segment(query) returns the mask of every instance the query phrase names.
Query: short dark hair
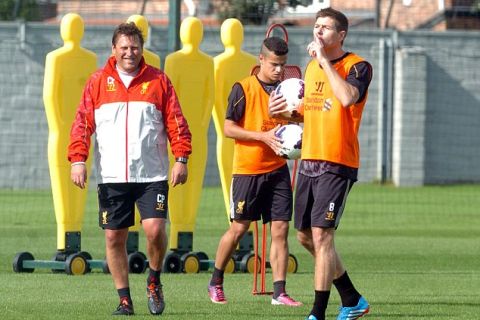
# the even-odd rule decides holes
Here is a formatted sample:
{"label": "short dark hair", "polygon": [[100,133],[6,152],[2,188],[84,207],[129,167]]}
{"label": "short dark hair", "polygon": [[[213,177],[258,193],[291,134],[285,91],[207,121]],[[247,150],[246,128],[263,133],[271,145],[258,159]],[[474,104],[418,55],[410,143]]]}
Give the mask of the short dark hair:
{"label": "short dark hair", "polygon": [[112,45],[116,46],[115,45],[118,39],[121,35],[124,35],[130,37],[138,37],[142,48],[144,44],[144,41],[142,33],[140,29],[136,26],[134,22],[125,22],[127,23],[122,23],[115,28],[112,38]]}
{"label": "short dark hair", "polygon": [[288,51],[288,46],[285,40],[279,37],[273,36],[265,39],[264,40],[262,44],[261,51],[262,54],[265,55],[269,52],[266,51],[272,52],[276,55],[279,56],[283,56],[287,54],[289,50]]}
{"label": "short dark hair", "polygon": [[329,17],[335,20],[336,29],[339,31],[343,31],[348,32],[349,23],[347,17],[341,12],[330,7],[319,10],[316,15],[316,16],[315,20],[321,17]]}

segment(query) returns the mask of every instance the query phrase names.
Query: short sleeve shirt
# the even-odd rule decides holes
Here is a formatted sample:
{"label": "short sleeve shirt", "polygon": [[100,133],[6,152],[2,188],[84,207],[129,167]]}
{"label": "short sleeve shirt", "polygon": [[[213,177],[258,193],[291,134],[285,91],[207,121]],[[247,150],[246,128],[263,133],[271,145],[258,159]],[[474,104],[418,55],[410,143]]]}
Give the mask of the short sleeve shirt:
{"label": "short sleeve shirt", "polygon": [[[344,176],[355,181],[357,180],[358,173],[358,169],[322,160],[302,160],[302,161],[299,167],[299,173],[307,176],[314,177],[319,176],[326,172],[337,174]],[[359,97],[358,102],[365,98],[368,88],[372,78],[372,66],[366,61],[362,61],[352,66],[346,80],[350,84],[357,88],[359,92]],[[331,61],[333,64],[349,54],[347,52],[345,55],[338,59]]]}

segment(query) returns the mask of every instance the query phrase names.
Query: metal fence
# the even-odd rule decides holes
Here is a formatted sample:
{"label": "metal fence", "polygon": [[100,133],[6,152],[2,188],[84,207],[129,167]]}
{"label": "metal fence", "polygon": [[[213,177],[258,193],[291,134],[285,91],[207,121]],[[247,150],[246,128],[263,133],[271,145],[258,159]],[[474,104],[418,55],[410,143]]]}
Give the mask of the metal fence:
{"label": "metal fence", "polygon": [[[480,168],[475,162],[480,156],[480,92],[480,78],[475,66],[480,56],[480,34],[476,32],[408,32],[351,30],[344,47],[361,55],[373,64],[374,74],[360,132],[361,158],[360,182],[394,182],[398,186],[455,183],[478,183],[480,179]],[[50,188],[47,158],[47,143],[48,131],[42,98],[45,55],[63,45],[57,25],[15,23],[0,23],[0,94],[3,100],[0,109],[0,188]],[[82,46],[97,53],[100,65],[104,63],[110,53],[110,42],[113,26],[92,26],[86,25]],[[289,28],[289,63],[298,65],[303,69],[308,60],[304,46],[311,38],[311,28]],[[205,26],[201,50],[214,57],[224,51],[219,28]],[[152,26],[146,46],[164,60],[167,54],[167,28]],[[205,181],[205,185],[219,185],[215,151],[216,138],[212,120],[209,133],[209,156]],[[265,33],[265,28],[246,26],[243,49],[256,55]]]}

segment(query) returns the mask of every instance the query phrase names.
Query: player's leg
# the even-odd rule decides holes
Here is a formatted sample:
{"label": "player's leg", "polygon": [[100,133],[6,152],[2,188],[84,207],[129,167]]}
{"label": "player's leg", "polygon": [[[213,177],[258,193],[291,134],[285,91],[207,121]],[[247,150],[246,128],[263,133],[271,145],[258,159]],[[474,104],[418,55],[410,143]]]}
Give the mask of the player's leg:
{"label": "player's leg", "polygon": [[240,240],[249,228],[251,221],[249,220],[233,220],[228,230],[224,234],[220,240],[216,253],[215,258],[215,268],[222,270],[225,268],[233,253],[237,247]]}
{"label": "player's leg", "polygon": [[230,203],[230,218],[231,224],[229,228],[220,239],[215,258],[215,262],[213,274],[208,286],[209,297],[212,302],[223,304],[227,303],[223,289],[224,270],[229,260],[232,256],[241,238],[247,231],[251,222],[260,218],[260,214],[257,208],[258,204],[257,200],[258,186],[261,182],[263,175],[249,176],[251,175],[234,175],[232,181]]}
{"label": "player's leg", "polygon": [[111,230],[105,229],[106,247],[106,254],[108,266],[116,287],[117,289],[121,288],[128,287],[128,268],[126,248],[126,241],[127,237],[128,229],[115,230]]}
{"label": "player's leg", "polygon": [[[328,255],[335,257],[331,252],[333,244],[333,239],[334,225],[330,219],[326,220],[329,223],[325,225],[321,224],[325,219],[324,214],[327,210],[325,208],[325,200],[320,197],[325,193],[321,188],[323,181],[322,176],[312,177],[301,174],[298,175],[297,185],[295,199],[295,228],[298,230],[297,237],[302,245],[313,255],[315,264],[314,274],[315,272],[314,283],[315,288],[314,297],[314,303],[307,319],[320,320],[324,320],[330,294],[330,289],[333,278],[332,274],[335,270],[335,259],[329,260]],[[328,224],[332,224],[329,231]]]}
{"label": "player's leg", "polygon": [[314,276],[315,300],[311,314],[316,316],[317,320],[321,320],[325,319],[325,312],[327,307],[331,289],[331,287],[335,271],[335,261],[336,263],[334,244],[334,228],[326,228],[312,227],[312,232],[314,251],[314,259],[315,263]]}
{"label": "player's leg", "polygon": [[146,239],[146,249],[149,260],[149,269],[161,271],[162,269],[162,262],[163,262],[167,247],[168,239],[166,232],[166,218],[149,218],[142,221],[142,225],[145,233]]}
{"label": "player's leg", "polygon": [[285,281],[286,277],[288,260],[289,251],[288,244],[288,232],[289,228],[288,221],[272,221],[270,229],[271,242],[270,249],[270,263],[272,271],[273,281]]}
{"label": "player's leg", "polygon": [[361,296],[354,286],[345,268],[344,267],[338,252],[336,252],[336,267],[334,279],[333,284],[336,288],[341,298],[342,307],[353,307],[357,305],[360,300]]}
{"label": "player's leg", "polygon": [[314,256],[314,252],[313,241],[312,237],[311,228],[307,229],[298,230],[297,233],[297,239],[302,246],[313,256]]}
{"label": "player's leg", "polygon": [[113,314],[116,315],[130,315],[134,314],[132,299],[131,300],[128,276],[128,263],[127,258],[126,245],[128,234],[128,228],[134,224],[134,201],[131,196],[128,184],[100,184],[98,187],[99,211],[99,224],[105,230],[106,258],[109,269],[120,299],[119,305]]}
{"label": "player's leg", "polygon": [[[280,281],[285,282],[286,278],[289,251],[288,242],[289,222],[292,217],[293,207],[292,209],[293,197],[290,182],[290,176],[288,166],[286,165],[267,174],[266,183],[263,184],[262,189],[258,196],[261,197],[260,202],[263,203],[262,210],[264,223],[270,222],[270,234],[271,238],[270,253],[270,261],[274,283]],[[285,292],[274,292],[273,298],[277,298],[278,294]]]}
{"label": "player's leg", "polygon": [[160,276],[162,269],[162,263],[166,252],[167,246],[166,223],[166,219],[162,218],[149,218],[142,221],[142,225],[145,232],[146,240],[146,249],[149,260],[149,274],[147,278],[147,289],[148,307],[151,314],[158,315],[163,313],[165,307],[165,303]]}
{"label": "player's leg", "polygon": [[262,185],[262,189],[259,195],[259,200],[263,205],[262,212],[264,213],[263,217],[265,222],[271,221],[270,226],[271,245],[270,246],[270,262],[272,271],[274,292],[271,303],[275,305],[300,306],[302,303],[295,300],[288,295],[286,291],[286,279],[289,256],[288,236],[289,228],[289,223],[292,217],[292,209],[293,199],[288,166],[286,165],[265,175],[266,176],[266,183]]}
{"label": "player's leg", "polygon": [[295,218],[294,225],[297,230],[297,239],[304,248],[314,257],[314,252],[311,228],[311,213],[314,201],[312,191],[313,186],[312,183],[314,178],[305,176],[299,173],[296,187],[295,198]]}
{"label": "player's leg", "polygon": [[111,230],[107,229],[105,230],[106,250],[106,256],[108,267],[113,279],[116,288],[120,298],[120,303],[117,309],[113,314],[133,314],[133,305],[130,294],[128,275],[128,265],[126,247],[126,243],[128,235],[128,228],[124,229],[118,230]]}
{"label": "player's leg", "polygon": [[337,253],[336,256],[336,265],[335,278],[333,281],[333,283],[339,293],[341,300],[342,305],[338,319],[355,319],[362,316],[369,311],[369,307],[368,303],[359,293],[354,286]]}
{"label": "player's leg", "polygon": [[[316,294],[319,293],[319,300],[316,304],[322,313],[320,319],[324,314],[324,308],[326,308],[328,302],[328,298],[333,281],[344,269],[339,256],[336,251],[334,243],[335,230],[338,226],[343,213],[347,197],[352,185],[352,181],[340,175],[334,174],[328,172],[316,178],[318,187],[314,189],[315,199],[311,214],[312,230],[312,234],[315,256],[315,282]],[[349,302],[354,301],[355,304],[362,302],[358,308],[352,307],[346,307],[342,308],[337,319],[356,319],[364,314],[368,311],[368,304],[362,300],[360,301],[355,289],[349,280],[347,275],[344,272],[344,277],[340,276],[337,286],[341,290],[340,296],[345,296]]]}
{"label": "player's leg", "polygon": [[142,221],[142,226],[144,230],[146,238],[146,249],[149,260],[149,274],[147,278],[147,289],[148,307],[151,314],[158,315],[163,313],[165,306],[164,298],[160,276],[162,269],[162,265],[167,247],[166,221],[168,209],[168,185],[166,181],[161,181],[143,184],[139,184],[137,191],[137,206],[139,210]]}
{"label": "player's leg", "polygon": [[288,295],[286,291],[286,279],[289,255],[288,240],[289,221],[272,221],[270,235],[271,233],[270,258],[273,280],[273,288],[274,290],[271,304],[276,305],[283,305],[295,307],[303,305],[301,302],[295,300]]}
{"label": "player's leg", "polygon": [[[341,298],[342,304],[337,320],[356,319],[366,314],[369,310],[369,304],[360,294],[355,288],[346,271],[339,255],[334,246],[335,253],[335,270],[333,283],[338,291]],[[348,195],[353,185],[353,181],[343,176],[332,174],[325,175],[323,185],[327,187],[331,193],[328,205],[327,217],[333,215],[335,220],[335,228],[337,228],[343,213]]]}
{"label": "player's leg", "polygon": [[227,302],[223,288],[224,276],[224,271],[227,264],[237,247],[240,240],[247,231],[251,222],[250,220],[233,220],[229,228],[220,239],[215,258],[214,269],[208,288],[209,297],[213,303],[224,304]]}

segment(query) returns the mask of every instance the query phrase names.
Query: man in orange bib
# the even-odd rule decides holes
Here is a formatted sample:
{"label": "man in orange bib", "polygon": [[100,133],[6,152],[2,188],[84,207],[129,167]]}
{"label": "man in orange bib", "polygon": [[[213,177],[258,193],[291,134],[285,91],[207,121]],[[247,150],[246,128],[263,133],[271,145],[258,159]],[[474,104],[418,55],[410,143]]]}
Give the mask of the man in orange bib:
{"label": "man in orange bib", "polygon": [[[340,294],[342,305],[337,320],[356,319],[367,313],[369,309],[369,304],[354,287],[342,263],[334,245],[334,236],[342,215],[348,193],[356,180],[359,166],[359,152],[358,133],[363,109],[367,99],[368,89],[372,76],[372,69],[369,63],[354,53],[344,51],[342,47],[348,30],[348,20],[344,14],[329,7],[317,12],[313,32],[313,40],[306,49],[312,60],[307,64],[305,75],[305,92],[303,109],[304,125],[302,148],[302,161],[300,165],[295,197],[295,227],[298,231],[297,237],[302,245],[313,255],[315,262],[315,301],[307,320],[324,320],[332,283],[334,284]],[[280,95],[272,95],[269,104],[270,115],[277,117],[286,107],[285,99]]]}
{"label": "man in orange bib", "polygon": [[292,215],[292,193],[290,183],[290,175],[286,160],[277,155],[281,147],[279,138],[275,136],[275,131],[288,121],[271,118],[268,111],[269,96],[279,84],[287,60],[288,46],[283,39],[276,37],[264,39],[259,57],[260,69],[259,74],[250,76],[235,84],[229,96],[224,129],[225,136],[235,139],[232,181],[230,203],[230,213],[231,225],[221,239],[216,254],[214,271],[208,289],[209,296],[212,302],[223,304],[227,303],[223,288],[224,270],[240,240],[248,229],[251,222],[263,218],[263,223],[270,223],[271,242],[270,253],[270,262],[272,269],[274,292],[271,304],[276,305],[301,306],[300,302],[294,300],[286,292],[286,274],[289,254],[287,241],[289,225]]}

